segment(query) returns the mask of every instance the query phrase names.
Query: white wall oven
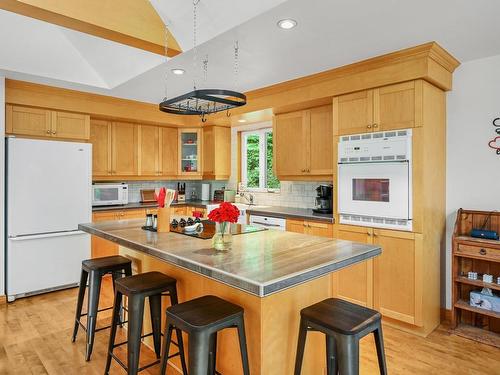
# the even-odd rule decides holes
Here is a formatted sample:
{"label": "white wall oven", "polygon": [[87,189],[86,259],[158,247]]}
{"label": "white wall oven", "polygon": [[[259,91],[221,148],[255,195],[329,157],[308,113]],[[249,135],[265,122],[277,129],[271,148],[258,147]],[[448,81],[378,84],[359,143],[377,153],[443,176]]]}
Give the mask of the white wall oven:
{"label": "white wall oven", "polygon": [[412,195],[411,130],[399,130],[393,131],[362,134],[341,137],[338,146],[338,210],[340,223],[405,230],[412,231]]}

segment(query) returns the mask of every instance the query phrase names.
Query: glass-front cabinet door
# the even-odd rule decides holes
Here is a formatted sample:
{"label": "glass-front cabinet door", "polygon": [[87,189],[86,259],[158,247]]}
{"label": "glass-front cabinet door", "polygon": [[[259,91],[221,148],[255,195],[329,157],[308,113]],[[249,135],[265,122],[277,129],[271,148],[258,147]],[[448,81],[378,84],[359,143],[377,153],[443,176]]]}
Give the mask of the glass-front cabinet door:
{"label": "glass-front cabinet door", "polygon": [[192,176],[201,175],[202,171],[200,158],[201,154],[201,129],[179,129],[179,175]]}

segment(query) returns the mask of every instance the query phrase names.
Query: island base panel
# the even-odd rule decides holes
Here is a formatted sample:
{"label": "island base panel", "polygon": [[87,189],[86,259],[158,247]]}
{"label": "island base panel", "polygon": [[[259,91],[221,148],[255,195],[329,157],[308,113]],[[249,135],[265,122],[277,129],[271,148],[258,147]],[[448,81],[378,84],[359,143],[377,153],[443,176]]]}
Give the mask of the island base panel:
{"label": "island base panel", "polygon": [[[258,297],[222,283],[171,264],[154,257],[121,246],[118,253],[133,260],[133,274],[151,271],[160,271],[176,279],[179,301],[185,301],[205,295],[215,295],[243,307],[245,311],[244,316],[251,375],[280,375],[293,373],[301,309],[332,296],[331,275],[327,275],[283,291],[264,297]],[[228,329],[219,333],[217,347],[217,370],[225,375],[238,375],[243,373],[236,329]],[[326,375],[325,342],[324,335],[314,332],[308,334],[303,366],[302,375]],[[151,331],[149,307],[146,303],[143,332]],[[179,358],[177,357],[169,361],[169,366],[181,374]],[[152,340],[148,337],[144,342],[152,348]],[[168,305],[168,298],[163,298],[164,310]],[[185,345],[189,345],[188,336],[184,334]],[[178,350],[174,345],[169,354],[173,354]]]}

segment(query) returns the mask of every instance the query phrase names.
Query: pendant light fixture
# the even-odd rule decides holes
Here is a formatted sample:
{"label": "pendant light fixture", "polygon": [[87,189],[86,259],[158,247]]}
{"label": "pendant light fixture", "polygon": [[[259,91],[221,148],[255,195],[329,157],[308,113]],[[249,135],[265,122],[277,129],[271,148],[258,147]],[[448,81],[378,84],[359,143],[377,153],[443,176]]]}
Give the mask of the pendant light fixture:
{"label": "pendant light fixture", "polygon": [[[170,99],[168,99],[167,90],[167,70],[165,73],[165,98],[159,105],[159,109],[164,112],[181,115],[196,115],[200,116],[202,122],[206,122],[206,115],[226,110],[229,116],[229,110],[246,104],[246,96],[242,93],[236,91],[223,89],[197,89],[197,6],[200,0],[193,0],[193,91],[187,93]],[[235,83],[237,82],[239,49],[237,40],[234,46],[234,63]],[[208,66],[208,56],[203,60],[204,77],[206,82]],[[165,51],[165,57],[168,49],[167,40],[166,38]]]}

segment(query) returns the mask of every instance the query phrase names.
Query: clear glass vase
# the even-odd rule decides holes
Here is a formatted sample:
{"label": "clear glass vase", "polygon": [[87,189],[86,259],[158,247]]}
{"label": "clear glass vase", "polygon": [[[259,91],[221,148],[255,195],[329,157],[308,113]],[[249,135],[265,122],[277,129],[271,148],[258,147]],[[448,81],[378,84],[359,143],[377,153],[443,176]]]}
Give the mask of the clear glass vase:
{"label": "clear glass vase", "polygon": [[215,233],[212,239],[212,244],[214,249],[218,251],[227,251],[231,249],[232,244],[231,223],[229,222],[222,222],[220,223],[216,223],[216,228]]}

